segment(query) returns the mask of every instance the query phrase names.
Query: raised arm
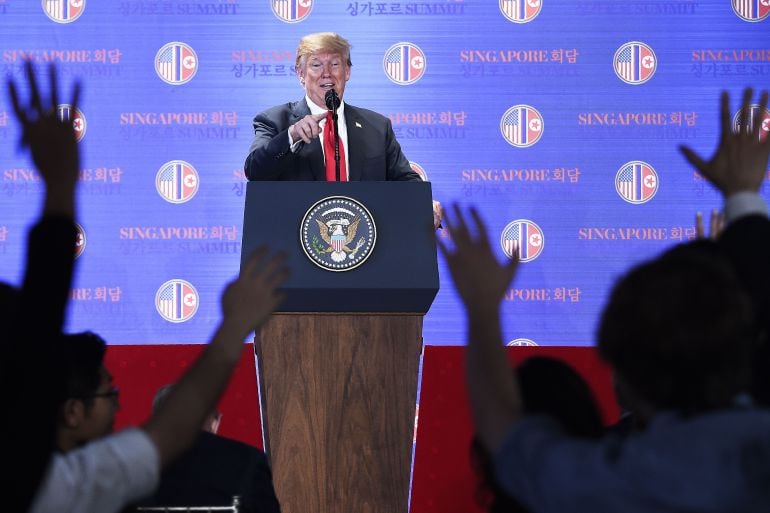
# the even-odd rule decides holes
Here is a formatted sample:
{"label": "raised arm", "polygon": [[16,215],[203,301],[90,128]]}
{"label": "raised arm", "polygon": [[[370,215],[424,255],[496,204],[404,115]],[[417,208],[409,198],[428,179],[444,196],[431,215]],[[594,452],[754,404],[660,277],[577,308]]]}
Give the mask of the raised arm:
{"label": "raised arm", "polygon": [[240,276],[227,287],[222,298],[223,319],[211,342],[198,359],[175,385],[161,407],[143,427],[152,440],[159,454],[161,466],[166,465],[192,444],[206,417],[215,407],[229,380],[242,352],[244,338],[265,321],[283,297],[277,290],[287,277],[288,272],[284,265],[285,257],[281,255],[268,256],[267,250],[263,248],[256,251],[243,268]]}
{"label": "raised arm", "polygon": [[[51,356],[51,346],[63,325],[72,276],[75,246],[74,199],[79,163],[79,153],[72,122],[59,120],[57,115],[58,91],[55,68],[50,66],[50,98],[42,98],[33,66],[28,62],[25,67],[29,93],[28,103],[21,102],[16,84],[11,80],[7,83],[14,114],[22,130],[21,146],[30,151],[33,161],[45,184],[45,196],[41,217],[28,235],[27,258],[23,286],[10,305],[1,314],[4,323],[0,361],[0,385],[5,410],[24,422],[9,421],[4,423],[2,436],[7,448],[5,457],[14,470],[6,481],[8,493],[3,496],[6,505],[10,510],[26,511],[42,479],[53,449],[56,415],[57,367]],[[71,104],[76,105],[80,90],[76,83]],[[35,372],[29,371],[34,361]]]}
{"label": "raised arm", "polygon": [[459,207],[455,204],[453,216],[445,217],[445,224],[455,247],[451,250],[441,239],[437,238],[438,247],[446,259],[457,290],[465,306],[468,326],[468,339],[466,363],[466,377],[472,415],[480,441],[488,451],[495,452],[501,445],[510,429],[522,414],[522,403],[518,383],[511,372],[504,348],[500,324],[500,304],[516,272],[518,265],[518,257],[502,264],[497,261],[489,242],[486,228],[477,211],[472,208],[470,212],[474,225],[470,227]]}
{"label": "raised arm", "polygon": [[770,156],[770,126],[762,121],[768,101],[768,92],[761,94],[759,116],[755,117],[753,125],[748,123],[752,92],[748,89],[744,92],[740,116],[743,122],[739,130],[734,133],[731,126],[728,95],[723,93],[721,99],[721,136],[716,151],[709,161],[704,160],[687,147],[681,148],[687,160],[721,191],[724,199],[725,228],[718,238],[718,243],[731,262],[743,285],[751,297],[759,329],[763,331],[753,357],[753,375],[751,389],[756,401],[765,406],[770,406],[770,296],[767,292],[770,287],[770,222],[767,215],[767,206],[759,193],[768,171],[768,160]]}
{"label": "raised arm", "polygon": [[[16,319],[24,333],[33,332],[41,336],[48,336],[61,330],[64,320],[64,311],[71,283],[74,257],[75,231],[75,194],[80,162],[79,150],[72,121],[61,121],[57,115],[58,93],[56,70],[52,65],[49,69],[50,79],[50,97],[45,102],[41,97],[33,66],[28,62],[25,68],[30,92],[29,105],[24,105],[20,100],[17,88],[12,80],[8,84],[11,100],[16,117],[22,128],[21,146],[29,149],[34,163],[45,184],[45,196],[41,218],[29,235],[25,276],[21,295],[20,318]],[[76,82],[70,104],[75,108],[78,103],[80,87]]]}

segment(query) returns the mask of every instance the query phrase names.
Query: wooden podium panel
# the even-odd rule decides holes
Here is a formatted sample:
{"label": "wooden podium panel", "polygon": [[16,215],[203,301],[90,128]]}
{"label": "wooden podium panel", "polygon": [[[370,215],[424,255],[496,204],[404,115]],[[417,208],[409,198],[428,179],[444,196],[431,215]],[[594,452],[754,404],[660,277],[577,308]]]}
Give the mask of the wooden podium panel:
{"label": "wooden podium panel", "polygon": [[275,314],[256,336],[255,345],[258,360],[265,446],[271,461],[276,492],[285,513],[407,513],[418,371],[422,344],[422,314],[321,314]]}

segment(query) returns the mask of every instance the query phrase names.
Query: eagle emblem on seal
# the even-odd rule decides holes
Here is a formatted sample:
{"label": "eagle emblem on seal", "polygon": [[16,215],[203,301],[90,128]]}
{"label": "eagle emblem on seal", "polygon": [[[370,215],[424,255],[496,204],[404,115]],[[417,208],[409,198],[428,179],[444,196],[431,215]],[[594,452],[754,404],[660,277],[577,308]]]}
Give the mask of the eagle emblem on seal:
{"label": "eagle emblem on seal", "polygon": [[317,202],[306,212],[301,225],[301,240],[304,252],[313,263],[325,269],[333,271],[343,271],[352,269],[363,263],[372,252],[376,238],[376,229],[371,214],[361,203],[351,198],[343,197],[330,197]]}

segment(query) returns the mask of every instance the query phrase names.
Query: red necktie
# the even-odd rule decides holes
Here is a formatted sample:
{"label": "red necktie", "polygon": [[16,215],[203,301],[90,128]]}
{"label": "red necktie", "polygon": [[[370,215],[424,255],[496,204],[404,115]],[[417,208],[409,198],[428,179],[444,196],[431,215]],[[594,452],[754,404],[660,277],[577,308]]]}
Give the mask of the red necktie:
{"label": "red necktie", "polygon": [[[324,152],[326,164],[326,181],[336,181],[335,154],[334,134],[333,125],[332,113],[330,110],[327,114],[323,135],[324,143]],[[340,181],[347,181],[344,146],[341,137],[339,141],[340,167]]]}

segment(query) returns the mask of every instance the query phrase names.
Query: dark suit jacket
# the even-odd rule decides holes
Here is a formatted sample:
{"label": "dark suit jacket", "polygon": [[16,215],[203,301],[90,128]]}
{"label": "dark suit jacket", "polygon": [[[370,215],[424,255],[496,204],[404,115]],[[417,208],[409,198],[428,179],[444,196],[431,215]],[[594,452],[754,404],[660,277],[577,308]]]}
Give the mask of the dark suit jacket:
{"label": "dark suit jacket", "polygon": [[[253,122],[255,136],[246,159],[244,169],[249,180],[281,180],[325,181],[325,169],[323,153],[318,137],[308,144],[302,143],[296,154],[290,150],[288,132],[289,127],[305,116],[311,114],[305,98],[299,101],[274,107],[257,115]],[[420,177],[412,170],[397,141],[389,119],[372,111],[355,107],[346,103],[345,108],[348,142],[346,149],[348,153],[349,169],[349,181],[384,181],[388,180],[419,181]]]}
{"label": "dark suit jacket", "polygon": [[770,218],[758,215],[749,215],[729,224],[720,237],[719,244],[733,264],[741,282],[748,292],[754,307],[759,329],[763,331],[761,342],[754,355],[753,366],[752,394],[757,403],[766,407],[770,406]]}
{"label": "dark suit jacket", "polygon": [[272,476],[265,454],[261,451],[251,446],[202,431],[194,445],[162,473],[159,487],[154,495],[139,505],[144,506],[230,506],[234,495],[240,496],[240,512],[245,513],[280,513],[280,507],[273,487]]}

